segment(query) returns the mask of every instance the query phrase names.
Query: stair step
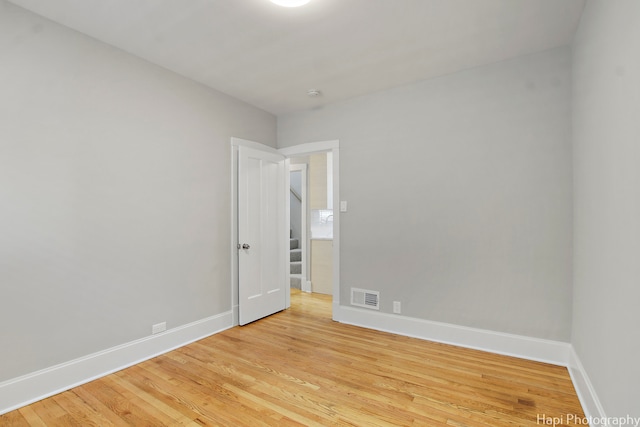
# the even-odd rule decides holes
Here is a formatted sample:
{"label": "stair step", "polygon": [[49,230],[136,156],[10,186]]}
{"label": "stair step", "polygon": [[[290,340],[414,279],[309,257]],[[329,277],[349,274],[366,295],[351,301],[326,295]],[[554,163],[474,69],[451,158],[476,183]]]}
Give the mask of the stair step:
{"label": "stair step", "polygon": [[299,248],[299,240],[297,239],[290,239],[290,249],[295,249]]}
{"label": "stair step", "polygon": [[290,274],[301,274],[302,272],[302,263],[300,262],[292,262],[290,265]]}
{"label": "stair step", "polygon": [[294,249],[290,251],[290,262],[295,262],[302,261],[302,253],[301,249]]}
{"label": "stair step", "polygon": [[290,287],[293,288],[297,289],[301,289],[302,278],[300,276],[296,277],[297,276],[291,276],[290,279]]}

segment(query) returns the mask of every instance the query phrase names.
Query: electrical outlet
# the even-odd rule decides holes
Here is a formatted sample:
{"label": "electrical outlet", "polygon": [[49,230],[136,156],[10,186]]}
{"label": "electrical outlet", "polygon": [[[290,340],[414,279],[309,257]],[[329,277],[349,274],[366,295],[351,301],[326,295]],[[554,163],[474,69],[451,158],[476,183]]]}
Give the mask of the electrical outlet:
{"label": "electrical outlet", "polygon": [[402,313],[401,312],[401,302],[399,301],[394,301],[393,304],[393,313],[398,314]]}
{"label": "electrical outlet", "polygon": [[152,325],[152,334],[156,334],[162,332],[166,330],[166,322],[161,322],[163,323],[160,323]]}

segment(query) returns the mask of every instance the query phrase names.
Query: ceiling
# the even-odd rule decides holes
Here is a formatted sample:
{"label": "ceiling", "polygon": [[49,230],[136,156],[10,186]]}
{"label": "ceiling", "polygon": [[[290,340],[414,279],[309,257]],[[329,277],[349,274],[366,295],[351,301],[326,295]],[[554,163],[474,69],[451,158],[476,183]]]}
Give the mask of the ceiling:
{"label": "ceiling", "polygon": [[[116,47],[277,115],[301,109],[305,109],[498,61],[570,44],[582,13],[584,0],[313,0],[302,8],[283,8],[264,0],[9,0],[13,3]],[[313,99],[306,95],[311,88],[322,90],[322,96]]]}

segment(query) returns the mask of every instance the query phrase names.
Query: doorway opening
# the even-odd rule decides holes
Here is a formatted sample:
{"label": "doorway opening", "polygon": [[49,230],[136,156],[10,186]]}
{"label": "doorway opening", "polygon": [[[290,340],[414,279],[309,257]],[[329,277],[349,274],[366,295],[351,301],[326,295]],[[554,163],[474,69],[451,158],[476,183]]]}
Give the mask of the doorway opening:
{"label": "doorway opening", "polygon": [[[298,194],[305,200],[306,214],[300,221],[306,220],[306,225],[296,236],[296,218],[298,211],[295,205],[300,202],[295,195],[290,195],[290,226],[294,240],[300,235],[302,240],[297,243],[301,248],[300,253],[290,255],[291,259],[300,259],[299,264],[292,264],[290,268],[291,292],[307,292],[331,296],[333,319],[337,321],[340,295],[339,270],[339,208],[340,204],[339,191],[339,141],[327,141],[325,142],[309,143],[278,150],[286,156],[290,169],[290,183]],[[304,197],[296,188],[298,178],[297,171],[301,172],[300,181],[305,177],[304,169],[306,169],[306,186],[298,189],[307,191]],[[301,236],[306,231],[306,239]],[[290,243],[295,246],[296,242]]]}
{"label": "doorway opening", "polygon": [[304,291],[329,295],[333,295],[333,225],[334,221],[333,204],[333,155],[330,151],[303,156],[290,158],[290,221],[291,239],[290,266],[291,288]]}
{"label": "doorway opening", "polygon": [[[290,173],[289,169],[292,158],[324,154],[324,164],[326,181],[323,199],[327,205],[320,205],[313,217],[319,229],[314,226],[314,239],[329,247],[328,255],[323,258],[329,264],[323,268],[315,268],[316,273],[322,271],[330,278],[323,292],[332,298],[332,319],[339,321],[340,278],[339,273],[339,210],[332,211],[334,206],[342,206],[339,197],[339,141],[318,142],[277,149],[254,142],[232,137],[231,164],[231,242],[231,281],[232,313],[235,325],[248,323],[240,313],[251,312],[256,320],[291,305],[290,274]],[[314,277],[313,272],[311,234],[312,213],[310,192],[308,192],[306,224],[301,230],[301,258],[303,253],[307,260],[306,269],[300,284],[301,290],[316,292],[313,288]],[[269,304],[262,304],[263,299],[274,300],[273,307],[267,310]],[[263,256],[263,252],[274,255],[274,259],[268,262]],[[266,236],[273,236],[269,243],[261,240]],[[255,219],[255,224],[245,224],[246,219]],[[246,234],[260,229],[267,233]],[[308,165],[306,177],[310,178],[311,169]],[[327,163],[332,167],[327,175]],[[306,237],[302,238],[302,230],[306,230]],[[262,263],[257,266],[246,262]],[[323,250],[315,248],[316,254]],[[309,190],[309,181],[305,187]],[[267,190],[273,184],[273,190]]]}
{"label": "doorway opening", "polygon": [[290,268],[291,288],[304,291],[328,295],[333,295],[333,225],[334,221],[333,204],[333,156],[331,152],[322,152],[303,156],[290,158],[290,227],[291,233]]}

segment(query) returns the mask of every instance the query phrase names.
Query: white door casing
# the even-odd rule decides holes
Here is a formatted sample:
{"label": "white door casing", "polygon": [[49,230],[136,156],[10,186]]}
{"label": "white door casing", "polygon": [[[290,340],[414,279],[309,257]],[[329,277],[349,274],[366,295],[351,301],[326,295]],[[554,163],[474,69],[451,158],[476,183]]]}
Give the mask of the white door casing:
{"label": "white door casing", "polygon": [[289,289],[286,277],[284,253],[288,235],[284,218],[287,218],[285,196],[288,192],[284,156],[271,152],[240,146],[238,153],[238,273],[239,299],[239,324],[243,325],[282,310],[286,308],[286,295]]}

